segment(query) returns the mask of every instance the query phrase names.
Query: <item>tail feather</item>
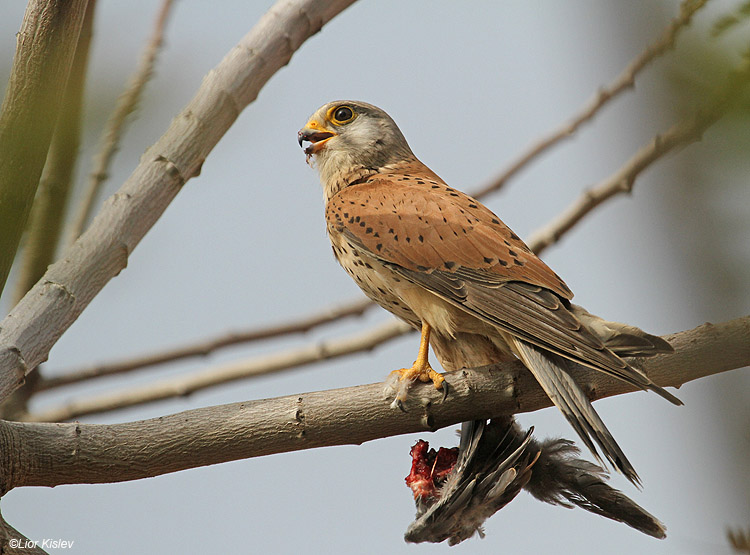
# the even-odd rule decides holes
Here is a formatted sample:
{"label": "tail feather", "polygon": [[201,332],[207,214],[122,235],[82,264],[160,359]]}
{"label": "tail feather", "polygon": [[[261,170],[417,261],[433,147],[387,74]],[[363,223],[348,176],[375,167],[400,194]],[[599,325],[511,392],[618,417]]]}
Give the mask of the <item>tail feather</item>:
{"label": "tail feather", "polygon": [[660,354],[674,352],[674,348],[665,340],[660,337],[648,333],[632,325],[606,320],[590,313],[582,307],[571,303],[570,308],[571,312],[603,341],[605,346],[620,357],[648,357]]}
{"label": "tail feather", "polygon": [[569,364],[567,359],[514,337],[512,339],[514,350],[524,364],[531,372],[553,402],[558,407],[586,445],[600,462],[599,454],[594,443],[598,444],[605,458],[635,485],[640,486],[641,482],[635,470],[595,410],[587,397],[568,372]]}
{"label": "tail feather", "polygon": [[541,501],[570,508],[577,506],[588,511],[625,524],[650,536],[661,539],[666,537],[666,528],[660,521],[622,493],[606,484],[607,474],[602,468],[588,461],[578,458],[580,451],[571,441],[563,439],[548,439],[538,444],[534,443],[529,449],[539,448],[541,452],[538,460],[534,466],[531,478],[524,488]]}
{"label": "tail feather", "polygon": [[649,357],[659,354],[675,352],[673,347],[666,341],[660,337],[643,333],[639,335],[628,333],[620,333],[608,339],[605,343],[606,347],[620,357]]}
{"label": "tail feather", "polygon": [[[647,333],[632,325],[606,320],[590,313],[580,306],[571,303],[570,308],[571,313],[591,332],[602,341],[608,350],[617,357],[651,357],[656,355],[674,352],[674,348],[665,340],[660,337]],[[674,395],[652,381],[639,369],[635,368],[623,361],[627,369],[621,378],[630,383],[644,389],[650,389],[673,404],[679,406],[683,405],[682,401]],[[637,376],[641,376],[642,381],[636,380]]]}

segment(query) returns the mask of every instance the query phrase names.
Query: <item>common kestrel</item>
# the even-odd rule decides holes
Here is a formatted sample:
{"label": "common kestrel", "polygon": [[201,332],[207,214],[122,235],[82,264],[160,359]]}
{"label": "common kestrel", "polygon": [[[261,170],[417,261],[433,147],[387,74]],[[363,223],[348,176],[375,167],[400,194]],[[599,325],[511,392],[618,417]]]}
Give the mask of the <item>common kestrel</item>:
{"label": "common kestrel", "polygon": [[394,404],[401,407],[409,384],[416,380],[431,381],[439,388],[445,379],[428,364],[429,343],[446,371],[478,367],[517,357],[522,361],[593,453],[598,456],[593,440],[599,445],[607,459],[634,483],[640,483],[637,474],[583,392],[570,375],[571,364],[579,364],[605,373],[644,390],[649,388],[676,405],[682,402],[618,356],[645,355],[672,350],[665,341],[633,327],[602,320],[570,302],[573,294],[560,277],[545,264],[496,215],[478,201],[451,187],[415,157],[397,125],[382,109],[359,101],[334,101],[319,108],[297,135],[301,147],[307,140],[306,155],[314,157],[325,193],[327,229],[335,257],[369,298],[422,332],[419,353],[413,367],[398,371],[400,384]]}

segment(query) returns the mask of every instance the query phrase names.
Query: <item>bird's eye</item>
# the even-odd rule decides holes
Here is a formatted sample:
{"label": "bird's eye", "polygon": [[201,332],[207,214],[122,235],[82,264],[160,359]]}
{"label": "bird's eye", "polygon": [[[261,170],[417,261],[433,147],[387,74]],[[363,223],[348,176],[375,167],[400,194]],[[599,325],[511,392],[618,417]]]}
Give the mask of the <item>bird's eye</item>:
{"label": "bird's eye", "polygon": [[338,124],[342,124],[347,123],[353,119],[354,119],[354,112],[350,107],[346,106],[340,106],[334,109],[333,116],[333,123]]}

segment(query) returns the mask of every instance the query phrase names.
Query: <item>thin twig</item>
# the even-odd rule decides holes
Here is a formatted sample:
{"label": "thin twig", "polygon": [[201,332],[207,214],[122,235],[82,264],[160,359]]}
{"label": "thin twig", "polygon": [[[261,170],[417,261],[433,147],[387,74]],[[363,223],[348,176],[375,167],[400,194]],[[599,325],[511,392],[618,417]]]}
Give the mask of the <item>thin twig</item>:
{"label": "thin twig", "polygon": [[596,95],[588,101],[579,114],[527,148],[502,174],[476,192],[473,196],[480,197],[500,189],[515,175],[532,161],[550,148],[563,140],[572,136],[580,126],[592,119],[607,103],[624,91],[633,87],[637,75],[653,61],[674,47],[676,39],[680,32],[690,24],[695,13],[705,5],[708,0],[683,0],[680,6],[680,14],[666,27],[657,40],[650,45],[635,58],[612,83],[598,91]]}
{"label": "thin twig", "polygon": [[206,356],[224,347],[292,334],[305,333],[317,327],[349,317],[361,315],[374,304],[365,298],[338,307],[278,325],[252,330],[234,332],[165,350],[149,354],[127,358],[122,360],[61,373],[51,377],[42,377],[34,390],[41,391],[73,384],[89,379],[115,375],[152,366],[163,364],[194,356]]}
{"label": "thin twig", "polygon": [[287,350],[283,352],[219,366],[177,378],[80,400],[73,401],[64,405],[36,413],[23,420],[50,421],[58,421],[67,420],[81,416],[109,411],[143,404],[163,399],[186,396],[199,390],[236,380],[297,368],[309,364],[370,350],[411,330],[407,324],[393,319],[366,332],[344,338],[317,342],[301,348]]}
{"label": "thin twig", "polygon": [[143,52],[137,69],[130,78],[125,90],[119,97],[116,107],[106,124],[99,141],[99,146],[92,162],[92,170],[90,174],[87,187],[68,233],[67,243],[70,244],[80,236],[91,214],[102,185],[109,175],[109,168],[121,138],[125,130],[127,117],[135,110],[145,86],[152,77],[157,56],[163,43],[165,26],[174,0],[163,0],[152,35]]}
{"label": "thin twig", "polygon": [[630,192],[637,177],[654,162],[672,151],[700,140],[704,132],[727,112],[750,81],[750,56],[747,56],[739,70],[732,73],[727,83],[717,94],[713,103],[699,111],[690,118],[674,125],[666,132],[655,137],[643,147],[618,171],[594,187],[588,190],[557,218],[545,227],[533,234],[528,243],[533,250],[538,253],[558,240],[592,210],[606,200],[618,194]]}
{"label": "thin twig", "polygon": [[726,530],[727,538],[732,549],[736,553],[743,554],[741,553],[750,554],[750,529],[744,530],[740,528],[734,529],[728,527]]}

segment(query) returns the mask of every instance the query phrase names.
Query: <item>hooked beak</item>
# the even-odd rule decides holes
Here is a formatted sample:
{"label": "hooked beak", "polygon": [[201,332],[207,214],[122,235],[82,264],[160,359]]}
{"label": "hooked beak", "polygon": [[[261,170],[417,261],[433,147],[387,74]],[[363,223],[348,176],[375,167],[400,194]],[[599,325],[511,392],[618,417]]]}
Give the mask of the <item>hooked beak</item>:
{"label": "hooked beak", "polygon": [[312,143],[303,150],[309,156],[318,152],[324,147],[325,142],[335,136],[335,133],[322,129],[320,125],[314,120],[312,120],[298,132],[298,142],[301,148],[305,141]]}

